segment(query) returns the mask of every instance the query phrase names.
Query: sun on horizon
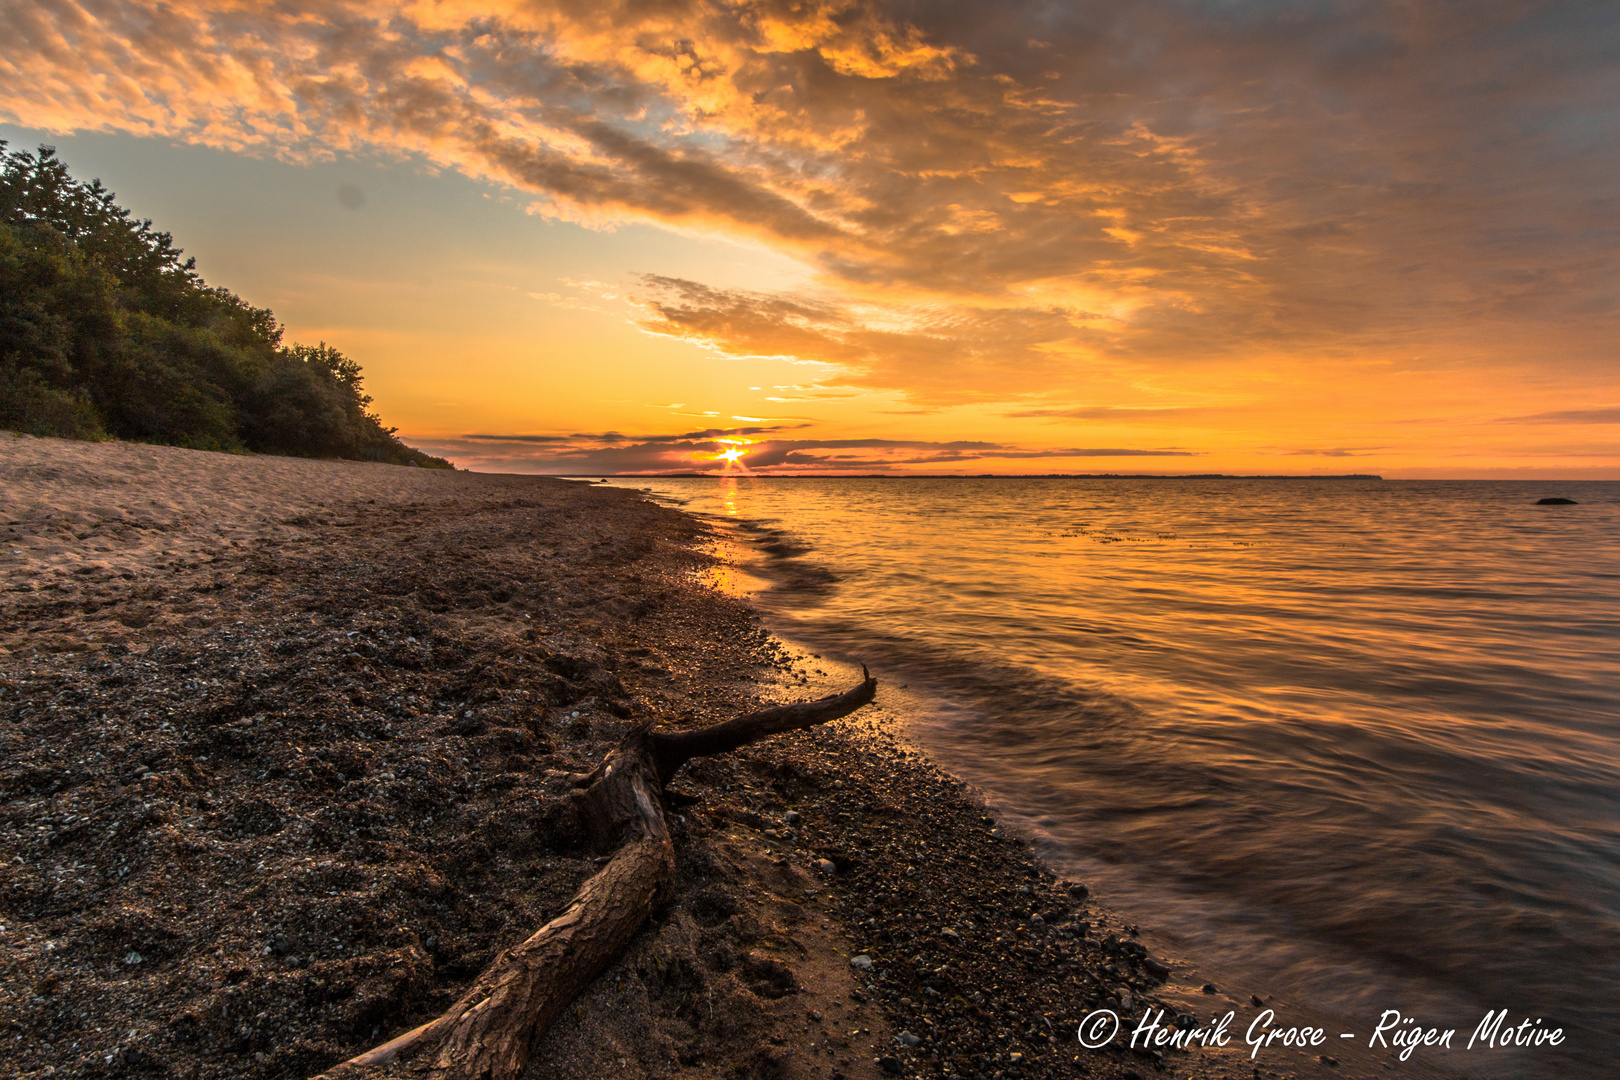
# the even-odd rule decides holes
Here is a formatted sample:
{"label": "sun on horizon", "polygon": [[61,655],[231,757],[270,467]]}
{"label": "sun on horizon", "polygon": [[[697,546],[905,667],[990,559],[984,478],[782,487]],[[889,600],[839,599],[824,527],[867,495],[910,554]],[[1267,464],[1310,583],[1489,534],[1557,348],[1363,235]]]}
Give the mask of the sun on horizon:
{"label": "sun on horizon", "polygon": [[292,340],[329,342],[362,365],[376,408],[411,444],[475,470],[592,474],[734,469],[742,443],[753,473],[1374,473],[1392,477],[1620,478],[1620,248],[1614,242],[1620,139],[1610,99],[1616,34],[1569,7],[1435,12],[1367,4],[1277,9],[1112,2],[1072,9],[1018,3],[977,11],[882,4],[596,6],[589,12],[552,4],[362,5],[289,14],[209,0],[134,0],[84,20],[65,7],[23,2],[1,12],[0,135],[16,149],[52,144],[80,178],[99,177],[135,215],[171,232],[207,280],[275,312]]}

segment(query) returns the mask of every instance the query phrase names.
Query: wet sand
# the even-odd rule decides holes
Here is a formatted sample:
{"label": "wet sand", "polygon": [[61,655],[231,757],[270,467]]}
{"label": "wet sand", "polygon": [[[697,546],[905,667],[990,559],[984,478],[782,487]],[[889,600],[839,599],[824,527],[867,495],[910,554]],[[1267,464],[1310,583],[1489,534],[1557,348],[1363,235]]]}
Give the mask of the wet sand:
{"label": "wet sand", "polygon": [[[845,687],[853,675],[768,634],[750,608],[715,584],[726,577],[701,522],[623,491],[568,481],[0,436],[0,1034],[11,1073],[24,1076],[297,1077],[310,1075],[436,1015],[493,955],[553,917],[600,860],[574,826],[566,791],[635,722],[688,726]],[[690,766],[673,783],[679,865],[671,899],[536,1049],[533,1077],[1050,1077],[1380,1075],[1387,1055],[1269,1049],[1253,1062],[1241,1034],[1266,997],[1263,988],[1212,987],[1181,959],[1146,955],[1134,928],[1040,866],[1022,840],[1002,833],[974,793],[906,747],[880,701],[851,719]],[[1199,1022],[1236,1010],[1230,1046],[1163,1055],[1078,1045],[1080,1017],[1105,1006],[1134,1017],[1158,1005]]]}

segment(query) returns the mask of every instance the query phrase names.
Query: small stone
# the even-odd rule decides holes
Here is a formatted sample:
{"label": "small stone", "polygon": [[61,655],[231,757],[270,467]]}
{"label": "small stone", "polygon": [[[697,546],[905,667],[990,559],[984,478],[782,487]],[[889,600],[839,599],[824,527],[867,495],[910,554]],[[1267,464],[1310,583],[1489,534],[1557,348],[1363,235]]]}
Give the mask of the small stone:
{"label": "small stone", "polygon": [[794,811],[790,811],[785,816],[785,822],[790,826],[796,826],[802,822],[802,815]]}
{"label": "small stone", "polygon": [[1323,1064],[1332,1067],[1336,1067],[1340,1064],[1336,1058],[1326,1055],[1319,1055],[1319,1061]]}
{"label": "small stone", "polygon": [[886,1073],[893,1075],[900,1075],[902,1071],[902,1066],[899,1060],[891,1055],[886,1055],[876,1059],[877,1065]]}
{"label": "small stone", "polygon": [[1202,988],[1202,992],[1205,994],[1216,994],[1219,992],[1217,986],[1212,983],[1205,983]]}
{"label": "small stone", "polygon": [[922,1039],[908,1031],[903,1031],[896,1036],[897,1042],[909,1048],[914,1048],[922,1043]]}
{"label": "small stone", "polygon": [[1046,925],[1046,921],[1039,913],[1031,915],[1029,919],[1029,924],[1038,927],[1042,927]]}
{"label": "small stone", "polygon": [[1251,995],[1251,1004],[1257,1007],[1261,1007],[1265,1004],[1262,998],[1258,995]]}
{"label": "small stone", "polygon": [[837,870],[836,864],[830,860],[824,859],[820,859],[815,862],[815,867],[818,872],[827,876],[833,876]]}
{"label": "small stone", "polygon": [[131,950],[124,959],[124,963],[131,966],[140,964],[144,962],[144,958],[136,951]]}
{"label": "small stone", "polygon": [[863,971],[870,970],[873,966],[874,962],[870,956],[865,954],[858,954],[849,961],[851,967]]}

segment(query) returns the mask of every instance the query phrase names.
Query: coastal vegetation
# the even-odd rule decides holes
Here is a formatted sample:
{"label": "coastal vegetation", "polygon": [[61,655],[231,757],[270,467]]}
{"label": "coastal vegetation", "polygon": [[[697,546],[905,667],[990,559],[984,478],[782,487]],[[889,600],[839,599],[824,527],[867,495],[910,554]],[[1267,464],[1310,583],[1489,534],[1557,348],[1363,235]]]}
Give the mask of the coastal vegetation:
{"label": "coastal vegetation", "polygon": [[253,306],[225,288],[208,286],[168,233],[132,216],[99,181],[78,182],[50,146],[34,152],[10,151],[0,139],[0,428],[68,438],[115,438],[203,449],[377,461],[445,468],[449,463],[405,445],[369,406],[359,365],[329,345],[282,344],[283,328],[270,310]]}

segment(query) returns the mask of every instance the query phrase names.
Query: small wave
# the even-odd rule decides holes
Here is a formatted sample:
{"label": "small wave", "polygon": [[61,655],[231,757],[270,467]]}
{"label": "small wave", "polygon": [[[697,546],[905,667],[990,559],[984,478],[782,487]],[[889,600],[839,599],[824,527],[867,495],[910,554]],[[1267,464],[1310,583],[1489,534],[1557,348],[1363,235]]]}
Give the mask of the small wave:
{"label": "small wave", "polygon": [[907,707],[918,740],[945,766],[981,787],[1001,812],[1034,828],[1053,863],[1091,876],[1133,912],[1312,1000],[1354,1009],[1377,999],[1510,1007],[1574,1030],[1568,1050],[1587,1059],[1620,1031],[1606,1004],[1620,999],[1620,683],[1620,484],[1569,484],[1582,514],[1529,516],[1528,485],[1505,482],[920,480],[672,483],[700,511],[721,506],[772,587],[758,598],[770,624],[825,653],[867,662],[887,685],[915,688]]}

